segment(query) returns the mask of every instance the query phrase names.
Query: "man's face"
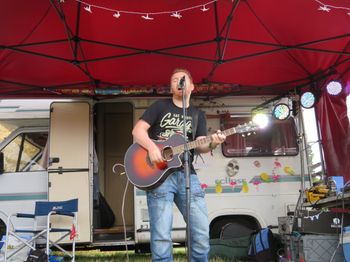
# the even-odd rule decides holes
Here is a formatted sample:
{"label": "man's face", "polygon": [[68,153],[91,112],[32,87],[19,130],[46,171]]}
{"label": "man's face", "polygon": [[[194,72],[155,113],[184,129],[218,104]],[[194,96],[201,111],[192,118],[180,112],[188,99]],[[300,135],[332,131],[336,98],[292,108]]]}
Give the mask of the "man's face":
{"label": "man's face", "polygon": [[185,76],[185,83],[184,87],[186,95],[190,95],[194,88],[194,86],[191,80],[188,75],[184,72],[178,72],[174,74],[173,74],[171,78],[171,93],[177,96],[182,96],[182,90],[179,90],[180,87],[179,86],[180,79],[184,76]]}

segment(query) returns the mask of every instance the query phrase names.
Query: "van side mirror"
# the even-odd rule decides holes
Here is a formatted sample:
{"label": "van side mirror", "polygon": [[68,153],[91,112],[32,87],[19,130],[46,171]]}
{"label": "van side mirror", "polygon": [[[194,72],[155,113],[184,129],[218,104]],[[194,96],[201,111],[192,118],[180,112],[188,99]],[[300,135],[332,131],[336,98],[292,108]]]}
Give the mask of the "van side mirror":
{"label": "van side mirror", "polygon": [[2,152],[0,152],[0,175],[4,173],[4,153]]}

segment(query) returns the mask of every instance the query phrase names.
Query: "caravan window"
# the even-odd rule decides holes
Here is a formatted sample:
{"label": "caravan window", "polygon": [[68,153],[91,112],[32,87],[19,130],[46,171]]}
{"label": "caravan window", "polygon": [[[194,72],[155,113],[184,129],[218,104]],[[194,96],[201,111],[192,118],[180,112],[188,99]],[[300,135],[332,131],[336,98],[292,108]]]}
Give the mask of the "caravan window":
{"label": "caravan window", "polygon": [[[223,154],[227,157],[252,156],[289,156],[298,154],[297,135],[295,123],[292,117],[283,121],[270,118],[269,126],[264,129],[259,129],[249,135],[242,136],[242,134],[236,134],[228,136],[223,146]],[[227,114],[220,116],[222,130],[223,129],[227,129],[251,121],[251,117],[237,117]]]}
{"label": "caravan window", "polygon": [[48,135],[47,136],[47,132],[30,132],[26,133],[22,133],[17,136],[0,151],[4,153],[4,172],[22,172],[33,171],[46,170],[40,162],[42,157],[44,148],[46,144]]}

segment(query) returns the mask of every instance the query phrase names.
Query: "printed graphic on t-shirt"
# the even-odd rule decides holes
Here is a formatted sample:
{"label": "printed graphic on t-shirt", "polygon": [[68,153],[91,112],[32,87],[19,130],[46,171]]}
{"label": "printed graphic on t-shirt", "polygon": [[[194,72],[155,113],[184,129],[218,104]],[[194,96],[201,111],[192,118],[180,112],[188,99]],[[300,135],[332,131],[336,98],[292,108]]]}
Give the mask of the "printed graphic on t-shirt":
{"label": "printed graphic on t-shirt", "polygon": [[[183,117],[181,114],[169,112],[170,113],[165,114],[161,120],[160,123],[160,129],[164,131],[160,132],[159,137],[161,139],[166,139],[170,137],[175,134],[183,134]],[[192,117],[187,115],[186,120],[186,127],[185,129],[188,137],[191,134],[192,130],[191,131],[192,121]]]}

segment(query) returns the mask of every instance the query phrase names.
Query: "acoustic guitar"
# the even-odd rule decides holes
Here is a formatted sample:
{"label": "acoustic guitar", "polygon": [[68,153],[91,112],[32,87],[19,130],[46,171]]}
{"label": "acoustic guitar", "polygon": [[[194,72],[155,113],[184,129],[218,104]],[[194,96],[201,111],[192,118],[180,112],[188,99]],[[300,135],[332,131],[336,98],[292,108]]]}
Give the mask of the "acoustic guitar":
{"label": "acoustic guitar", "polygon": [[[162,141],[154,141],[156,145],[160,148],[164,161],[160,163],[152,163],[148,156],[148,151],[137,143],[131,145],[126,152],[124,162],[126,174],[130,182],[140,189],[145,190],[153,189],[160,185],[171,173],[182,166],[181,154],[185,151],[184,137],[179,134],[174,134],[169,139]],[[249,124],[239,125],[223,131],[222,132],[226,137],[238,133],[243,134],[247,133],[249,134],[257,129],[257,125],[250,123]],[[209,143],[212,139],[210,135],[206,137],[186,143],[188,150],[195,149],[201,145]]]}

